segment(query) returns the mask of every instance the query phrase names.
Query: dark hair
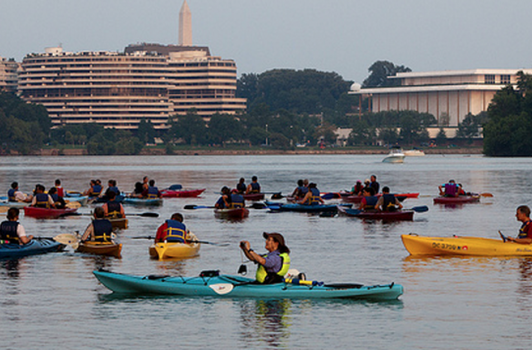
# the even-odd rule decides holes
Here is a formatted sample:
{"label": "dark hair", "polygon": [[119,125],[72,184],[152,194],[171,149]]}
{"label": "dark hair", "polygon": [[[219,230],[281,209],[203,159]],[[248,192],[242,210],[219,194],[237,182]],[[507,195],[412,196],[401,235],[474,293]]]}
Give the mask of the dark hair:
{"label": "dark hair", "polygon": [[106,196],[111,200],[116,198],[116,193],[114,191],[108,190],[106,192]]}
{"label": "dark hair", "polygon": [[516,209],[528,217],[530,217],[530,215],[531,211],[529,207],[525,205],[521,205],[523,206],[520,206]]}
{"label": "dark hair", "polygon": [[171,219],[174,220],[181,222],[183,222],[184,218],[183,218],[182,214],[178,213],[174,213],[173,215],[172,213]]}
{"label": "dark hair", "polygon": [[18,182],[14,182],[11,184],[11,188],[13,189],[16,189],[18,186]]}
{"label": "dark hair", "polygon": [[48,192],[48,194],[55,194],[57,191],[58,190],[54,187],[52,187]]}
{"label": "dark hair", "polygon": [[310,183],[308,186],[308,188],[316,188],[317,187],[316,183]]}
{"label": "dark hair", "polygon": [[56,179],[55,181],[55,185],[61,185],[61,183],[60,179]]}
{"label": "dark hair", "polygon": [[389,187],[386,186],[382,188],[382,192],[385,193],[383,192],[388,192],[386,193],[390,192],[390,191]]}
{"label": "dark hair", "polygon": [[297,184],[299,187],[303,186],[303,180],[301,179],[300,178],[297,182]]}
{"label": "dark hair", "polygon": [[8,220],[12,220],[19,216],[20,210],[17,208],[13,207],[9,209],[7,213],[7,218]]}
{"label": "dark hair", "polygon": [[240,178],[239,181],[240,183],[244,183],[245,181],[245,179],[244,178]]}
{"label": "dark hair", "polygon": [[155,182],[156,181],[152,179],[150,180],[149,181],[149,186],[154,186]]}
{"label": "dark hair", "polygon": [[367,192],[371,195],[369,196],[373,196],[375,195],[375,191],[374,188],[370,187],[366,187],[362,190]]}
{"label": "dark hair", "polygon": [[258,177],[257,179],[257,176],[253,176],[252,179],[252,181],[257,181]]}
{"label": "dark hair", "polygon": [[143,191],[143,184],[140,182],[136,182],[135,184],[135,188],[134,192],[137,193],[142,193]]}
{"label": "dark hair", "polygon": [[96,218],[104,218],[105,213],[103,208],[101,207],[96,207],[94,211],[94,214]]}

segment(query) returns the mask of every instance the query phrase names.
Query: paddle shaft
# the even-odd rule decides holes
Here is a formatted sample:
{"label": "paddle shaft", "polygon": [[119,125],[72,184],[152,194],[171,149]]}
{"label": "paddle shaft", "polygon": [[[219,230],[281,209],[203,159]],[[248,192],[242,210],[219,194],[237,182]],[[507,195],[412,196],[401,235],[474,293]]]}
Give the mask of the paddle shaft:
{"label": "paddle shaft", "polygon": [[[195,240],[188,240],[185,242],[190,243],[194,243],[207,244],[219,246],[227,246],[231,245],[229,243],[225,243],[223,244],[205,241]],[[132,237],[132,239],[145,239],[152,240],[156,238],[152,236],[151,236],[135,236],[137,237]]]}

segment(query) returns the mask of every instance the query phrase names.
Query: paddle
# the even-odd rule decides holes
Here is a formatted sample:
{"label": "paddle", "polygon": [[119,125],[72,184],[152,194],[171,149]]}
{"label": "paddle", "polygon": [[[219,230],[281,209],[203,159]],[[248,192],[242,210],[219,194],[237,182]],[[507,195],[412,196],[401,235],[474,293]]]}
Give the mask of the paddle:
{"label": "paddle", "polygon": [[[150,212],[147,212],[143,213],[134,213],[126,214],[126,216],[132,216],[151,217],[159,217],[159,214],[157,213]],[[69,213],[64,213],[60,215],[61,217],[68,216],[93,216],[93,214],[91,213],[83,213],[71,212]]]}
{"label": "paddle", "polygon": [[194,205],[186,205],[185,204],[184,209],[190,210],[203,209],[213,209],[216,207],[212,206],[208,206]]}
{"label": "paddle", "polygon": [[74,250],[78,248],[80,240],[79,239],[77,235],[65,233],[64,234],[60,234],[54,237],[34,237],[35,239],[42,240],[42,239],[53,240],[62,244],[73,246],[72,247]]}
{"label": "paddle", "polygon": [[486,193],[480,193],[480,196],[485,197],[493,197],[493,194],[485,192]]}
{"label": "paddle", "polygon": [[503,241],[504,242],[508,241],[507,240],[507,237],[503,235],[501,231],[499,230],[498,232]]}
{"label": "paddle", "polygon": [[[193,243],[208,244],[218,246],[228,246],[231,244],[227,243],[218,243],[205,241],[195,240],[188,240],[185,242],[189,243]],[[156,238],[152,236],[151,236],[138,236],[134,237],[131,237],[131,239],[143,239],[152,240]]]}

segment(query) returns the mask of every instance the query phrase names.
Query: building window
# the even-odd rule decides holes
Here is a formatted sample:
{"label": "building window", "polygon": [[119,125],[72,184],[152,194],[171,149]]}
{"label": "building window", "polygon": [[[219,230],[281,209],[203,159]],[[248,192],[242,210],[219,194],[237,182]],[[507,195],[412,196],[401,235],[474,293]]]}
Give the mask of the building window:
{"label": "building window", "polygon": [[511,83],[511,80],[510,75],[501,75],[500,78],[500,82],[501,84],[505,84],[506,85]]}
{"label": "building window", "polygon": [[485,75],[485,84],[495,84],[495,75]]}

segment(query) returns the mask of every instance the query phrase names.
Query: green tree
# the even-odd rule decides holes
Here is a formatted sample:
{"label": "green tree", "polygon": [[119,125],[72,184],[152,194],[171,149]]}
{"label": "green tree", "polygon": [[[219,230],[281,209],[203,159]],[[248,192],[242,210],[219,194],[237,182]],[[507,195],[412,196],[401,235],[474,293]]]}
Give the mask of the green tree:
{"label": "green tree", "polygon": [[172,116],[169,123],[171,126],[168,132],[168,137],[170,140],[175,139],[180,139],[184,140],[186,144],[192,145],[199,144],[203,144],[207,143],[207,129],[205,121],[199,116],[197,114],[195,110],[189,110],[185,116]]}
{"label": "green tree", "polygon": [[387,61],[375,61],[368,69],[370,75],[364,80],[363,85],[364,88],[377,87],[395,86],[399,85],[399,80],[395,79],[387,79],[391,76],[395,76],[397,73],[404,72],[409,72],[412,70],[410,68],[403,66],[397,66],[391,62]]}
{"label": "green tree", "polygon": [[224,145],[228,141],[232,140],[237,141],[241,141],[243,134],[243,128],[241,122],[231,115],[216,114],[211,117],[208,130],[209,138],[212,142],[216,144],[220,144]]}
{"label": "green tree", "polygon": [[145,121],[147,120],[144,118],[142,118],[139,123],[137,131],[137,136],[139,140],[145,144],[152,144],[155,142],[154,140],[157,134],[155,129],[153,125],[150,120]]}

